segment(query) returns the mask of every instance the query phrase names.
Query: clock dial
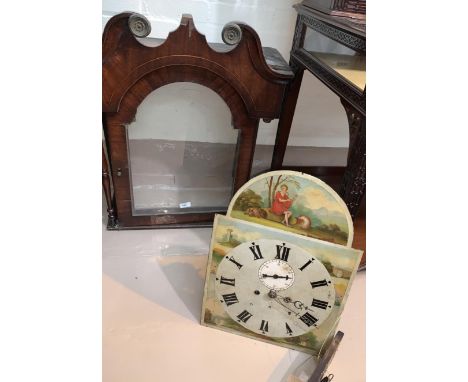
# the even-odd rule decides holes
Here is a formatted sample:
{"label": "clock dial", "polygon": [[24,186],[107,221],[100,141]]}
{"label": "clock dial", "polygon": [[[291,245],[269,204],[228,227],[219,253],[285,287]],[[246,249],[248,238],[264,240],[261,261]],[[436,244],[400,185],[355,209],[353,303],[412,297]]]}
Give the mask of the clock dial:
{"label": "clock dial", "polygon": [[215,289],[217,297],[231,318],[250,331],[270,337],[291,337],[301,335],[320,326],[331,312],[335,299],[335,291],[332,279],[324,265],[308,252],[295,245],[286,242],[267,239],[261,239],[254,242],[243,243],[231,250],[220,262],[216,274]]}

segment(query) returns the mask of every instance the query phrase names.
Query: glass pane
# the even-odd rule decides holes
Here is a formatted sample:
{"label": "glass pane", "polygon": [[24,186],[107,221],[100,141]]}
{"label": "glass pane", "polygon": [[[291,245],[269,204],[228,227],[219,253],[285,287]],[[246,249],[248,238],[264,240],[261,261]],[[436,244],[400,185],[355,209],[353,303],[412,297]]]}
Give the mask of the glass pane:
{"label": "glass pane", "polygon": [[226,209],[232,193],[234,165],[238,132],[231,125],[231,116],[229,108],[217,94],[208,88],[192,83],[175,83],[161,87],[147,96],[137,110],[135,121],[127,127],[133,210],[133,215],[151,215],[219,211]]}
{"label": "glass pane", "polygon": [[310,28],[307,28],[303,46],[303,48],[325,65],[331,68],[349,81],[363,91],[366,83],[366,59],[365,54],[360,53],[349,48]]}

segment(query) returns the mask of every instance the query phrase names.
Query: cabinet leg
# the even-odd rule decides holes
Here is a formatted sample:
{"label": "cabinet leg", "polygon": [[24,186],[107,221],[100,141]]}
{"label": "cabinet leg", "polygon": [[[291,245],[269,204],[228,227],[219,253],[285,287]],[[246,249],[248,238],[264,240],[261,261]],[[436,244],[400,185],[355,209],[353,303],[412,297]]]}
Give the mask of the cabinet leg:
{"label": "cabinet leg", "polygon": [[303,76],[304,69],[297,69],[294,79],[286,91],[284,102],[278,124],[277,132],[271,166],[271,170],[278,170],[282,168],[282,166],[292,123]]}
{"label": "cabinet leg", "polygon": [[350,133],[350,141],[347,167],[344,174],[340,190],[340,194],[347,205],[353,220],[356,216],[365,192],[366,182],[366,124],[365,117],[352,108],[349,104],[342,100],[343,105],[346,111],[348,118]]}
{"label": "cabinet leg", "polygon": [[241,127],[239,133],[237,147],[238,150],[236,159],[237,163],[235,176],[233,193],[234,193],[251,178],[250,177],[255,149],[257,135],[259,122],[259,119],[249,119],[244,126]]}
{"label": "cabinet leg", "polygon": [[108,218],[108,228],[115,228],[117,225],[117,220],[115,215],[115,211],[113,201],[111,190],[111,185],[110,181],[109,168],[107,160],[105,153],[104,146],[102,149],[102,184],[104,191],[106,199]]}

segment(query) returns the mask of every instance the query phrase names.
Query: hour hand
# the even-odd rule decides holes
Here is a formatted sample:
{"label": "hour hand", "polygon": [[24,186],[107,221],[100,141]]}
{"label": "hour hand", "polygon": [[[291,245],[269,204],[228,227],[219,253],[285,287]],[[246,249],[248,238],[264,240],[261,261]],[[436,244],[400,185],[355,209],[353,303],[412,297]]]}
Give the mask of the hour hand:
{"label": "hour hand", "polygon": [[268,277],[276,279],[281,278],[283,278],[287,280],[289,279],[289,276],[288,275],[284,276],[282,276],[275,274],[274,275],[262,274],[262,278],[268,278]]}

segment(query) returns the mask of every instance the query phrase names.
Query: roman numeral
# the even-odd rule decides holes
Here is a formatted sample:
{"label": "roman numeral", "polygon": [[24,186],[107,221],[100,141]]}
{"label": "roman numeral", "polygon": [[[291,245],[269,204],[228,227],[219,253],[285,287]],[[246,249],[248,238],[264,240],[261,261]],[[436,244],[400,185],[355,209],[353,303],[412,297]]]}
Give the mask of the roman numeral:
{"label": "roman numeral", "polygon": [[229,306],[231,305],[239,302],[235,293],[230,293],[232,294],[228,294],[222,295],[223,299],[227,306]]}
{"label": "roman numeral", "polygon": [[286,247],[284,242],[283,245],[276,245],[277,252],[276,259],[280,259],[284,261],[288,261],[289,254],[290,248]]}
{"label": "roman numeral", "polygon": [[259,245],[257,245],[253,242],[252,241],[252,245],[253,246],[249,247],[254,256],[254,260],[262,259],[263,257],[261,253]]}
{"label": "roman numeral", "polygon": [[225,277],[221,276],[220,281],[220,283],[232,286],[235,286],[235,279],[223,278]]}
{"label": "roman numeral", "polygon": [[301,322],[302,321],[309,327],[315,324],[318,320],[307,312],[305,314],[300,317]]}
{"label": "roman numeral", "polygon": [[312,306],[322,309],[327,309],[328,305],[328,302],[320,300],[314,298],[312,304]]}
{"label": "roman numeral", "polygon": [[320,287],[323,286],[327,286],[328,284],[327,280],[323,279],[325,280],[323,280],[312,282],[311,283],[312,288]]}
{"label": "roman numeral", "polygon": [[293,333],[291,329],[287,323],[285,323],[286,329],[287,334],[292,335],[292,333]]}
{"label": "roman numeral", "polygon": [[239,320],[239,321],[243,321],[244,323],[248,321],[252,316],[252,314],[245,310],[244,311],[240,313],[237,317]]}
{"label": "roman numeral", "polygon": [[230,261],[235,264],[238,268],[239,269],[241,269],[243,265],[239,263],[231,256],[229,259],[229,261]]}
{"label": "roman numeral", "polygon": [[302,271],[309,265],[313,262],[313,259],[309,260],[301,267],[299,269]]}
{"label": "roman numeral", "polygon": [[262,320],[260,327],[259,331],[260,330],[264,332],[268,332],[268,321]]}

